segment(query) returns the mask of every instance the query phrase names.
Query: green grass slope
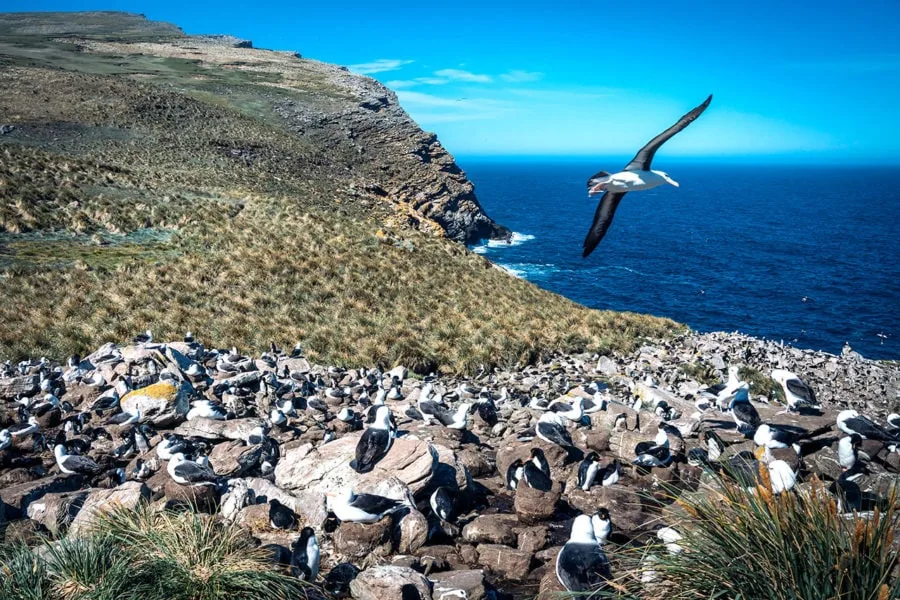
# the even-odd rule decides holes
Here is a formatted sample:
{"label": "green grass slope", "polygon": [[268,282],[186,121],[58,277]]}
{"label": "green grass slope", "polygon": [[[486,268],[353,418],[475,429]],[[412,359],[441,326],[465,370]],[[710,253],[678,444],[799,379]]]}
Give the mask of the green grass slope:
{"label": "green grass slope", "polygon": [[0,356],[13,359],[26,355],[62,356],[91,349],[106,341],[121,341],[149,327],[162,340],[192,329],[204,343],[260,350],[273,340],[282,345],[302,341],[313,358],[346,364],[402,362],[422,370],[466,371],[483,364],[512,364],[554,351],[606,351],[631,347],[643,337],[661,337],[681,328],[672,321],[634,314],[590,310],[510,276],[443,235],[441,227],[405,198],[371,182],[391,181],[408,193],[410,152],[385,113],[375,113],[365,131],[353,132],[337,117],[346,106],[358,111],[357,79],[333,66],[301,59],[291,54],[242,48],[218,40],[185,37],[175,28],[119,13],[86,13],[79,15],[0,15],[0,238]]}

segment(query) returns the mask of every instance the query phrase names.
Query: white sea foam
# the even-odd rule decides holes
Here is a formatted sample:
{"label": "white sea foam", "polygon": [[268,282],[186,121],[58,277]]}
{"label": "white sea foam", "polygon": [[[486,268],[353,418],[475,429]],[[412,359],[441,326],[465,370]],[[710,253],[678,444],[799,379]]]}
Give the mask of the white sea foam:
{"label": "white sea foam", "polygon": [[526,234],[515,232],[513,232],[509,240],[488,240],[487,246],[491,248],[501,248],[513,246],[517,246],[527,241],[533,240],[535,236],[530,234]]}
{"label": "white sea foam", "polygon": [[500,267],[514,276],[524,279],[529,279],[532,277],[542,277],[560,270],[556,265],[550,264],[526,263],[506,263],[508,264],[495,263]]}
{"label": "white sea foam", "polygon": [[513,232],[508,240],[488,240],[486,243],[477,245],[470,248],[472,252],[482,255],[486,254],[489,249],[501,249],[519,245],[527,241],[535,239],[535,236],[530,234],[525,234],[517,232]]}

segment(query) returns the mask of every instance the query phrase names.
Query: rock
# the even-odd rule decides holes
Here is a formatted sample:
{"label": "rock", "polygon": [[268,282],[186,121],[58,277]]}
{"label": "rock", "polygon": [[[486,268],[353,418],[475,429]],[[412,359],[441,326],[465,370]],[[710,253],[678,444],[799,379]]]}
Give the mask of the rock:
{"label": "rock", "polygon": [[56,536],[65,531],[83,505],[89,493],[86,489],[73,492],[49,493],[37,500],[30,503],[26,511],[29,518],[39,523],[51,533]]}
{"label": "rock", "polygon": [[530,570],[533,554],[522,550],[514,549],[504,545],[494,544],[481,544],[477,546],[478,558],[478,564],[505,578],[516,580],[524,579]]}
{"label": "rock", "polygon": [[351,582],[350,587],[352,597],[358,600],[386,600],[390,599],[417,600],[432,600],[430,584],[427,578],[410,568],[405,567],[385,565],[371,567],[362,572]]}
{"label": "rock", "polygon": [[417,510],[411,510],[400,520],[398,528],[400,533],[398,547],[398,551],[405,554],[414,552],[426,543],[429,529],[428,521],[425,516]]}
{"label": "rock", "polygon": [[235,521],[237,524],[251,532],[254,536],[258,537],[262,533],[267,533],[273,531],[270,524],[269,511],[270,507],[266,502],[259,504],[252,504],[244,507],[238,511]]}
{"label": "rock", "polygon": [[42,532],[40,524],[36,521],[29,519],[20,519],[7,523],[1,533],[3,534],[2,540],[8,545],[12,545],[20,543],[31,546],[38,544],[41,540]]}
{"label": "rock", "polygon": [[548,539],[548,527],[545,525],[537,525],[539,526],[523,527],[517,528],[517,533],[518,541],[517,548],[522,551],[535,553],[541,550],[547,545]]}
{"label": "rock", "polygon": [[462,463],[469,472],[472,477],[478,478],[488,476],[494,471],[494,466],[487,453],[472,448],[464,447],[455,453],[460,463]]}
{"label": "rock", "polygon": [[609,376],[615,375],[618,371],[618,367],[615,361],[607,356],[601,356],[598,360],[595,370],[597,372]]}
{"label": "rock", "polygon": [[597,452],[604,452],[610,449],[610,442],[611,434],[610,430],[606,429],[597,430],[598,429],[579,429],[573,437],[575,443]]}
{"label": "rock", "polygon": [[117,508],[133,509],[137,507],[139,503],[149,501],[150,497],[150,490],[140,482],[134,481],[128,481],[115,488],[109,489],[95,489],[90,491],[84,500],[81,509],[74,518],[69,528],[69,535],[79,535],[90,531],[98,516],[103,512],[108,512]]}
{"label": "rock", "polygon": [[[260,478],[246,478],[245,480],[250,490],[258,503],[268,503],[270,500],[275,499],[299,515],[306,516],[310,512],[300,499],[296,497],[267,480]],[[324,497],[321,501],[324,511]]]}
{"label": "rock", "polygon": [[208,484],[194,485],[182,485],[177,483],[169,478],[164,485],[164,490],[165,496],[169,502],[173,502],[179,504],[187,504],[194,507],[199,511],[213,514],[216,510],[219,503],[219,493],[216,486]]}
{"label": "rock", "polygon": [[536,437],[531,442],[513,442],[497,451],[496,456],[496,466],[499,473],[504,477],[508,468],[516,459],[529,460],[531,448],[540,448],[544,453],[550,467],[551,477],[554,481],[564,481],[568,473],[567,465],[568,459],[568,453],[561,447]]}
{"label": "rock", "polygon": [[30,503],[49,493],[71,492],[83,487],[83,478],[78,475],[54,475],[33,481],[0,488],[0,499],[5,505],[6,518],[10,521],[27,516],[27,510]]}
{"label": "rock", "polygon": [[516,490],[514,505],[519,522],[530,524],[550,519],[554,513],[556,505],[560,498],[559,491],[542,492],[525,485],[519,485]]}
{"label": "rock", "polygon": [[410,492],[416,493],[425,490],[431,480],[436,462],[435,452],[422,440],[396,439],[388,453],[375,467],[371,473],[358,474],[348,465],[355,454],[355,448],[360,434],[352,434],[316,448],[308,444],[293,448],[285,452],[275,469],[275,480],[278,487],[290,491],[304,502],[311,526],[318,527],[324,521],[326,516],[322,502],[327,493],[341,490],[349,486],[357,493],[371,493],[406,501]]}
{"label": "rock", "polygon": [[483,543],[500,544],[515,546],[517,539],[517,535],[513,528],[519,525],[515,515],[501,514],[479,516],[464,526],[462,532],[462,538],[466,541],[477,544]]}
{"label": "rock", "polygon": [[358,560],[371,555],[386,556],[390,553],[392,548],[391,531],[393,524],[390,514],[377,522],[369,524],[346,522],[340,524],[334,535],[334,550],[349,559]]}
{"label": "rock", "polygon": [[547,571],[541,579],[539,587],[539,592],[534,600],[556,600],[562,596],[567,590],[559,581],[555,571],[555,562],[554,568]]}
{"label": "rock", "polygon": [[173,431],[177,434],[185,436],[194,436],[211,439],[246,440],[252,431],[265,424],[262,419],[254,418],[246,418],[226,420],[217,420],[200,417],[181,424]]}
{"label": "rock", "polygon": [[178,419],[186,415],[190,407],[190,399],[193,393],[193,387],[188,382],[182,382],[177,386],[167,381],[161,381],[148,386],[128,392],[121,398],[120,403],[123,410],[132,413],[140,411],[142,417],[148,420],[158,427],[164,427],[172,425]]}
{"label": "rock", "polygon": [[217,475],[231,477],[238,476],[251,469],[259,463],[263,445],[246,446],[243,442],[233,440],[215,446],[209,456],[210,465]]}
{"label": "rock", "polygon": [[27,397],[36,393],[39,389],[39,379],[38,375],[25,375],[27,376],[7,377],[0,378],[0,399],[13,400],[19,395]]}
{"label": "rock", "polygon": [[483,570],[470,569],[466,570],[457,570],[439,573],[433,573],[428,575],[433,585],[433,597],[437,599],[464,598],[468,600],[484,600],[485,596],[485,579]]}

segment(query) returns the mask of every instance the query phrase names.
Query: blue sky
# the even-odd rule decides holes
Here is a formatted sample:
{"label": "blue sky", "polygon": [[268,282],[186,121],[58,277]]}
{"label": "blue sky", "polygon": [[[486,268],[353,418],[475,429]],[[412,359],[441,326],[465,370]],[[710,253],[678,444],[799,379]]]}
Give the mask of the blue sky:
{"label": "blue sky", "polygon": [[381,80],[396,91],[404,107],[426,129],[433,131],[457,155],[628,155],[712,92],[715,96],[708,113],[664,147],[666,155],[813,162],[866,161],[900,163],[900,12],[898,0],[757,2],[514,2],[315,2],[193,2],[5,0],[3,10],[125,10],[176,23],[189,33],[229,33],[254,40],[257,47],[300,51],[305,57],[342,64]]}

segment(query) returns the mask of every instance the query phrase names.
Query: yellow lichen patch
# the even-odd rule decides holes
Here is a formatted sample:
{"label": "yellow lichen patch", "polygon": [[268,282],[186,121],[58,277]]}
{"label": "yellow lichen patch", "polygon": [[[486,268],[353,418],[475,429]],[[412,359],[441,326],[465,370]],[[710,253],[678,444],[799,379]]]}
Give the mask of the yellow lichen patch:
{"label": "yellow lichen patch", "polygon": [[152,385],[129,392],[122,398],[121,402],[123,403],[134,397],[140,396],[169,401],[174,400],[177,394],[177,388],[171,383],[167,381],[160,381]]}

